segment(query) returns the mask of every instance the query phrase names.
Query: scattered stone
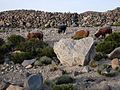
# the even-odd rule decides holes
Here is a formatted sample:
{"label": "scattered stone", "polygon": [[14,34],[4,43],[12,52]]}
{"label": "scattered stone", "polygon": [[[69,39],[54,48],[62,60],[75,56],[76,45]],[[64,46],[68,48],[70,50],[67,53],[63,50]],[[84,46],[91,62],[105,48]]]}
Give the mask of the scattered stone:
{"label": "scattered stone", "polygon": [[90,70],[88,66],[84,66],[81,72],[84,73],[88,73]]}
{"label": "scattered stone", "polygon": [[111,63],[113,69],[115,70],[116,68],[120,66],[120,62],[118,58],[116,58],[112,60]]}
{"label": "scattered stone", "polygon": [[108,58],[112,59],[115,58],[120,58],[120,47],[117,47],[119,48],[115,48],[109,55],[108,53]]}
{"label": "scattered stone", "polygon": [[24,68],[28,69],[32,68],[32,65],[28,65]]}
{"label": "scattered stone", "polygon": [[25,67],[32,64],[36,61],[36,59],[33,59],[29,60],[24,60],[22,63],[23,66]]}
{"label": "scattered stone", "polygon": [[43,90],[43,78],[41,74],[33,74],[29,76],[28,76],[25,81],[24,84],[25,90]]}
{"label": "scattered stone", "polygon": [[9,85],[9,87],[5,90],[24,90],[23,87],[18,86],[14,85]]}

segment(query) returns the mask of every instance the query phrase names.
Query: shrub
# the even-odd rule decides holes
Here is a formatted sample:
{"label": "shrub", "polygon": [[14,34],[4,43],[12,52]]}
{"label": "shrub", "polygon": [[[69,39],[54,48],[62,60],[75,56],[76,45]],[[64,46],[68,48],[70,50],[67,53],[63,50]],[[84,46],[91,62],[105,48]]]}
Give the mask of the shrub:
{"label": "shrub", "polygon": [[52,60],[52,59],[46,56],[44,56],[40,58],[33,64],[39,66],[51,64]]}
{"label": "shrub", "polygon": [[9,53],[11,49],[11,45],[8,44],[4,44],[0,47],[2,51],[0,53],[3,54]]}
{"label": "shrub", "polygon": [[71,84],[64,84],[62,85],[54,85],[52,86],[52,90],[78,90],[75,88],[76,87]]}
{"label": "shrub", "polygon": [[45,48],[44,47],[48,46],[46,43],[37,39],[31,39],[33,40],[29,40],[25,42],[23,42],[16,46],[16,50],[17,49],[21,51],[28,52],[36,51],[41,48]]}
{"label": "shrub", "polygon": [[71,77],[67,75],[63,75],[63,76],[56,78],[56,83],[57,85],[64,84],[73,83],[74,81],[75,80]]}
{"label": "shrub", "polygon": [[105,38],[105,41],[114,41],[118,43],[120,43],[120,32],[115,32],[109,35],[109,36]]}
{"label": "shrub", "polygon": [[17,44],[21,44],[20,43],[25,41],[25,38],[19,35],[12,35],[6,39],[9,41],[7,42],[13,45],[14,46],[19,45]]}
{"label": "shrub", "polygon": [[105,65],[100,65],[97,70],[97,71],[100,75],[109,76],[107,77],[112,77],[116,75],[116,72],[112,70],[112,69],[111,65],[103,64]]}
{"label": "shrub", "polygon": [[0,40],[0,46],[4,44],[5,42],[1,37]]}
{"label": "shrub", "polygon": [[97,52],[107,53],[107,54],[114,50],[116,48],[120,46],[120,33],[116,33],[118,32],[110,34],[108,37],[106,37],[104,41],[98,44],[97,44],[96,48]]}
{"label": "shrub", "polygon": [[120,22],[116,22],[111,26],[120,26]]}
{"label": "shrub", "polygon": [[114,50],[117,46],[117,43],[113,41],[106,41],[105,43],[105,41],[101,43],[96,46],[96,51],[99,52],[106,53],[107,54]]}
{"label": "shrub", "polygon": [[0,46],[0,63],[3,63],[4,61],[4,55],[8,53],[9,53],[10,49],[10,46],[6,44],[2,44],[4,45]]}
{"label": "shrub", "polygon": [[1,30],[0,28],[0,33],[2,33],[6,31],[2,29]]}
{"label": "shrub", "polygon": [[103,58],[107,58],[106,54],[100,53],[102,52],[97,52],[94,58],[95,61],[98,61],[102,59]]}
{"label": "shrub", "polygon": [[40,48],[37,52],[39,57],[46,56],[52,58],[52,57],[56,57],[56,53],[55,55],[53,48],[48,46],[46,47],[45,47],[41,49]]}
{"label": "shrub", "polygon": [[95,60],[93,60],[88,64],[93,68],[97,67],[98,64],[97,63]]}
{"label": "shrub", "polygon": [[32,53],[28,52],[21,52],[19,53],[11,53],[10,58],[14,63],[21,63],[25,60],[28,59],[32,59],[33,57]]}

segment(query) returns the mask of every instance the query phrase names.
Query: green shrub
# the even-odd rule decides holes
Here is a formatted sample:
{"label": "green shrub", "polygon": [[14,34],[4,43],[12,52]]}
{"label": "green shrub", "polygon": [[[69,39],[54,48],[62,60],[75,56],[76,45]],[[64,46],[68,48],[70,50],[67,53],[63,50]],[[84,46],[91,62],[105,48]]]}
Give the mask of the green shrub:
{"label": "green shrub", "polygon": [[9,41],[7,42],[13,45],[14,46],[21,44],[20,43],[25,41],[25,38],[19,35],[12,35],[6,39]]}
{"label": "green shrub", "polygon": [[56,53],[55,55],[53,48],[48,46],[41,49],[38,49],[37,53],[39,57],[45,56],[49,57],[53,58],[51,57],[56,57]]}
{"label": "green shrub", "polygon": [[107,54],[114,50],[116,48],[120,46],[120,33],[116,32],[109,35],[109,36],[104,39],[104,41],[98,44],[97,44],[96,48],[97,52],[107,53]]}
{"label": "green shrub", "polygon": [[0,40],[0,46],[4,44],[5,42],[1,37]]}
{"label": "green shrub", "polygon": [[112,70],[112,69],[111,65],[103,64],[104,65],[100,65],[97,70],[97,72],[101,75],[109,77],[112,77],[116,75],[116,72]]}
{"label": "green shrub", "polygon": [[0,28],[0,33],[5,32],[5,30],[1,29]]}
{"label": "green shrub", "polygon": [[120,22],[116,22],[111,26],[120,26]]}
{"label": "green shrub", "polygon": [[10,49],[10,47],[6,44],[2,44],[4,45],[0,46],[0,63],[3,63],[4,61],[4,55],[8,53],[9,53]]}
{"label": "green shrub", "polygon": [[44,56],[40,58],[33,64],[39,66],[51,64],[52,60],[52,59],[46,56]]}
{"label": "green shrub", "polygon": [[21,63],[25,60],[28,59],[32,59],[33,57],[32,53],[28,52],[21,52],[19,53],[11,53],[10,58],[14,63]]}
{"label": "green shrub", "polygon": [[62,85],[54,85],[52,86],[52,90],[78,90],[75,88],[76,87],[71,84],[64,84]]}
{"label": "green shrub", "polygon": [[38,49],[43,48],[49,45],[46,44],[46,43],[37,39],[31,39],[33,40],[29,40],[25,42],[23,42],[16,46],[16,50],[17,49],[21,51],[27,52],[38,51]]}
{"label": "green shrub", "polygon": [[120,32],[115,32],[109,35],[109,36],[105,38],[105,41],[114,41],[118,43],[120,43]]}
{"label": "green shrub", "polygon": [[63,76],[56,78],[55,84],[56,83],[57,85],[64,84],[73,83],[74,81],[75,80],[71,77],[67,75],[63,75]]}
{"label": "green shrub", "polygon": [[6,43],[4,44],[0,47],[1,48],[1,52],[0,53],[3,54],[9,53],[11,50],[11,45],[10,45]]}
{"label": "green shrub", "polygon": [[117,43],[113,41],[105,41],[101,43],[96,46],[96,51],[99,52],[106,53],[107,54],[114,50],[117,46]]}
{"label": "green shrub", "polygon": [[94,58],[95,61],[98,61],[102,59],[103,58],[107,58],[106,54],[100,53],[102,52],[97,52]]}

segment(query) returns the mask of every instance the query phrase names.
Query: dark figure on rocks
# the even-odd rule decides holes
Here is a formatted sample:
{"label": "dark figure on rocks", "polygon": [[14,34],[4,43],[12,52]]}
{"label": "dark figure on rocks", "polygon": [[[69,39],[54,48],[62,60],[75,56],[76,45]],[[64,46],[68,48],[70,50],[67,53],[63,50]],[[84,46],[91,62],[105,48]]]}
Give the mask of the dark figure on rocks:
{"label": "dark figure on rocks", "polygon": [[65,33],[67,26],[65,24],[62,24],[58,25],[58,33]]}
{"label": "dark figure on rocks", "polygon": [[112,32],[112,28],[110,27],[103,27],[105,28],[100,28],[96,34],[95,33],[95,37],[97,37],[97,38],[101,36],[105,38],[106,34],[111,34]]}
{"label": "dark figure on rocks", "polygon": [[27,40],[29,40],[33,38],[38,38],[39,40],[43,40],[43,33],[41,32],[29,32],[28,31]]}

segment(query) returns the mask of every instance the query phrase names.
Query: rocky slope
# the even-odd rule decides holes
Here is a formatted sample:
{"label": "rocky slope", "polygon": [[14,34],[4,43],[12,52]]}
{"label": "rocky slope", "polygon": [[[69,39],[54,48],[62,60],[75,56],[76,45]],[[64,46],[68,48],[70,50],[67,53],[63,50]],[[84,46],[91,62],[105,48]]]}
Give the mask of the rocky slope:
{"label": "rocky slope", "polygon": [[[78,66],[72,67],[56,66],[54,63],[51,65],[40,67],[34,67],[30,69],[27,69],[23,67],[24,66],[18,64],[14,65],[0,65],[0,79],[5,80],[7,82],[12,83],[10,84],[15,84],[23,86],[24,81],[26,78],[26,74],[29,73],[42,73],[44,80],[46,80],[53,79],[62,75],[63,74],[63,70],[68,72],[72,77],[76,78],[76,82],[75,85],[77,85],[78,90],[97,90],[94,88],[100,88],[100,90],[104,88],[105,88],[105,90],[110,87],[112,90],[117,89],[115,90],[119,90],[119,85],[118,83],[120,82],[119,77],[120,79],[119,75],[116,77],[111,78],[102,76],[95,72],[97,71],[89,67],[89,70],[83,69],[87,67],[80,67]],[[0,37],[5,39],[9,36],[13,34],[17,34],[21,35],[25,37],[27,31],[38,30],[42,31],[44,34],[44,41],[48,42],[52,47],[55,41],[56,42],[60,40],[62,38],[70,38],[77,30],[86,29],[90,31],[90,36],[93,36],[97,29],[101,27],[82,27],[73,27],[75,28],[68,27],[65,34],[59,34],[57,33],[57,29],[53,28],[45,29],[46,30],[38,29],[30,29],[12,28],[6,28],[5,31],[7,32],[2,32],[0,33]],[[119,31],[120,29],[120,27],[112,27],[113,31]],[[105,62],[99,62],[103,64]],[[81,72],[86,72],[82,74],[81,73]],[[57,67],[57,68],[54,72],[54,70]],[[78,75],[75,74],[77,73]],[[98,86],[100,85],[101,87]]]}
{"label": "rocky slope", "polygon": [[71,26],[102,26],[106,24],[110,24],[111,25],[115,23],[116,22],[120,22],[120,9],[118,6],[118,8],[104,12],[98,12],[88,11],[83,13],[77,14],[79,13],[62,13],[56,12],[54,13],[41,11],[29,10],[15,10],[0,12],[0,27],[17,27],[26,28],[24,27],[29,28],[39,28],[52,27],[56,27],[59,23],[64,22],[68,27]]}

